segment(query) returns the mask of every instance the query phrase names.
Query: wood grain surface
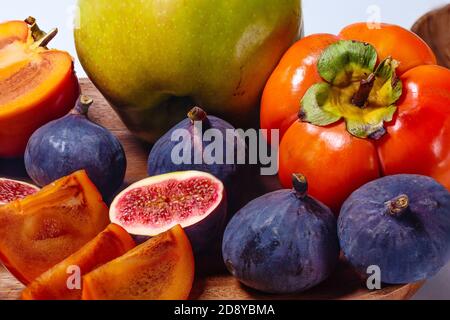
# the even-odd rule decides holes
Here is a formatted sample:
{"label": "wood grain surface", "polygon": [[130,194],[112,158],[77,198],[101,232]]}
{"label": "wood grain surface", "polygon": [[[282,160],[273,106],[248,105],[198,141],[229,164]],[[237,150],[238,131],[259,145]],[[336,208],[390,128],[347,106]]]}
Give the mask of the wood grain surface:
{"label": "wood grain surface", "polygon": [[[331,278],[316,288],[302,294],[290,296],[277,296],[260,293],[244,287],[232,277],[224,272],[207,276],[198,276],[191,294],[191,299],[214,300],[261,299],[293,299],[297,300],[326,299],[361,299],[368,300],[395,299],[399,300],[408,299],[415,294],[423,283],[418,283],[399,286],[384,286],[382,290],[372,291],[367,290],[364,281],[342,260],[336,271]],[[102,96],[88,80],[82,78],[81,83],[83,93],[94,98],[95,102],[90,111],[89,116],[92,120],[108,128],[121,140],[127,154],[128,166],[125,185],[129,184],[146,177],[146,162],[150,147],[134,138],[128,131]],[[4,268],[0,266],[0,300],[13,299],[18,299],[23,286],[7,272]],[[0,176],[8,176],[18,178],[27,179],[23,166],[23,159],[0,161]],[[255,189],[255,195],[279,188],[276,178],[259,179],[257,184],[251,183]]]}

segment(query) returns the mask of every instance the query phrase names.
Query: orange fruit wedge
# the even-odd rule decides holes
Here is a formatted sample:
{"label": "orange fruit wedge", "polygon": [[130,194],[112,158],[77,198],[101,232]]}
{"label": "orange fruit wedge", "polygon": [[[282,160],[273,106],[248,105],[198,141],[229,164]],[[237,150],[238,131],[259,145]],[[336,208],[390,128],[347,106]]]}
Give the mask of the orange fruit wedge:
{"label": "orange fruit wedge", "polygon": [[14,201],[8,204],[0,206],[0,259],[8,270],[22,282],[28,284],[40,275],[78,250],[95,237],[109,225],[108,208],[102,200],[102,196],[83,170],[61,179],[45,187],[38,192],[23,199]]}
{"label": "orange fruit wedge", "polygon": [[183,300],[188,298],[193,284],[195,268],[193,252],[189,241],[183,229],[178,225],[170,230],[151,239],[120,257],[100,267],[84,276],[82,298],[84,300]]}
{"label": "orange fruit wedge", "polygon": [[30,284],[22,293],[22,299],[27,300],[77,300],[81,299],[81,276],[110,261],[124,254],[136,246],[131,236],[121,227],[111,223],[107,228],[91,241],[78,251],[43,274]]}

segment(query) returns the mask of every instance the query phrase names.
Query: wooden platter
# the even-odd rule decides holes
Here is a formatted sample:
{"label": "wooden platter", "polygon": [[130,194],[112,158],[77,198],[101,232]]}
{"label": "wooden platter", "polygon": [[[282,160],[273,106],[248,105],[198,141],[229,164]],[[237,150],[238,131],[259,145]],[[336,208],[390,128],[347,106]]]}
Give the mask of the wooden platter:
{"label": "wooden platter", "polygon": [[[321,299],[334,299],[385,300],[392,299],[401,300],[408,299],[416,293],[423,283],[418,283],[399,286],[387,286],[380,290],[372,291],[367,290],[364,282],[345,262],[341,262],[333,276],[323,284],[303,294],[292,296],[278,296],[263,294],[246,288],[233,278],[225,273],[211,276],[198,276],[191,294],[191,299],[213,300],[286,299],[304,300]],[[131,135],[102,96],[88,79],[81,79],[83,93],[93,98],[95,102],[89,115],[92,120],[110,129],[121,141],[127,153],[128,167],[126,178],[126,185],[146,177],[146,162],[150,147],[139,141]],[[23,286],[15,279],[0,265],[0,300],[11,300],[18,299]],[[0,160],[0,176],[7,176],[17,178],[27,179],[22,160]],[[276,178],[266,178],[259,181],[255,195],[279,188]]]}

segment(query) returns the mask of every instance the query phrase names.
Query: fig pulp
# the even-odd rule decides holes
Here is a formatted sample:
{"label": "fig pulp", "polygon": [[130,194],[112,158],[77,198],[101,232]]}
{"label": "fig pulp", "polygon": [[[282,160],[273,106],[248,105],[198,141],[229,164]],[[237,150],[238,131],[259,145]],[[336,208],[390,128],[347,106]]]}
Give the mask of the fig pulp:
{"label": "fig pulp", "polygon": [[23,283],[27,284],[46,271],[75,252],[92,239],[109,224],[108,210],[99,193],[84,171],[80,171],[61,179],[45,187],[40,191],[21,200],[14,201],[0,207],[0,258],[7,269]]}
{"label": "fig pulp", "polygon": [[81,280],[77,278],[114,259],[121,256],[136,246],[131,236],[120,226],[111,223],[105,230],[78,251],[40,276],[27,287],[22,293],[22,299],[27,300],[80,300],[82,295],[81,286]]}
{"label": "fig pulp", "polygon": [[0,157],[4,158],[22,156],[29,138],[35,130],[50,121],[64,116],[73,106],[79,94],[79,85],[73,69],[73,58],[66,52],[46,49],[46,45],[57,33],[56,29],[47,34],[39,30],[33,18],[28,18],[27,22],[21,21],[13,21],[0,23]]}
{"label": "fig pulp", "polygon": [[[226,188],[228,204],[228,218],[231,218],[234,213],[250,200],[246,193],[242,183],[246,181],[245,177],[249,175],[249,166],[242,164],[238,164],[238,159],[241,157],[240,152],[247,154],[247,148],[245,139],[237,135],[236,139],[227,139],[228,136],[227,131],[235,131],[234,127],[222,119],[209,115],[199,107],[195,107],[188,113],[188,117],[174,127],[155,143],[149,156],[148,163],[148,172],[149,176],[161,175],[172,172],[193,170],[206,172],[213,175],[222,181]],[[223,158],[216,162],[204,155],[204,151],[218,143],[220,138],[220,148],[216,149],[215,153],[223,155]],[[183,157],[186,156],[186,162],[175,164],[172,158],[173,152],[178,149],[183,151]],[[181,130],[188,134],[181,142],[173,139],[174,134]],[[220,134],[211,139],[204,139],[205,133],[213,131]],[[230,162],[227,156],[227,151],[233,150],[234,159]],[[199,164],[196,159],[202,159]]]}
{"label": "fig pulp", "polygon": [[179,224],[184,228],[196,253],[200,253],[206,251],[218,241],[224,228],[226,216],[226,202],[224,188],[222,182],[210,174],[196,171],[186,171],[162,175],[148,178],[134,184],[117,196],[111,205],[110,214],[111,221],[122,226],[131,234],[139,236],[155,236]]}
{"label": "fig pulp", "polygon": [[149,240],[120,257],[96,269],[83,277],[83,289],[82,296],[83,300],[183,300],[188,298],[193,284],[195,270],[193,252],[188,239],[182,228],[178,225],[166,232]]}
{"label": "fig pulp", "polygon": [[35,186],[24,182],[12,180],[4,178],[0,178],[0,205],[6,204],[15,200],[22,199],[29,195],[36,193],[40,189]]}

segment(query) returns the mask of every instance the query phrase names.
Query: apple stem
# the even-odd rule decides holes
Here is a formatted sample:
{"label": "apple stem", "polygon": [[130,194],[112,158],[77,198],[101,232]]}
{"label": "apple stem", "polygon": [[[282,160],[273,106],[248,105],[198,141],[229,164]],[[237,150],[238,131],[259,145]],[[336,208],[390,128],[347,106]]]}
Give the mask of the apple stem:
{"label": "apple stem", "polygon": [[293,174],[292,180],[293,182],[294,189],[296,193],[299,198],[304,198],[307,196],[308,190],[308,184],[307,180],[305,176],[301,174]]}

